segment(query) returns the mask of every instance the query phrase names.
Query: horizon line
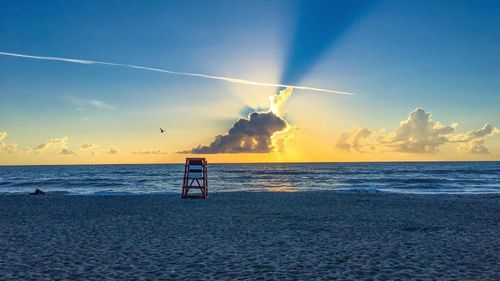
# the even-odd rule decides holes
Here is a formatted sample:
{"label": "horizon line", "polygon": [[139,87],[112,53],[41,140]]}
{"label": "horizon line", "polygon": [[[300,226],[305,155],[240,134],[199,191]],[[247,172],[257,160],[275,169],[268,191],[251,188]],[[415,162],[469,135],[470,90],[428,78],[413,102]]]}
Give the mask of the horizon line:
{"label": "horizon line", "polygon": [[[406,160],[396,161],[393,160],[389,161],[316,161],[318,162],[309,161],[299,162],[301,161],[293,162],[209,162],[209,164],[237,165],[238,164],[340,164],[344,163],[348,164],[353,163],[440,163],[467,162],[500,162],[500,160],[416,160],[412,161],[410,160]],[[74,163],[66,164],[0,164],[0,167],[9,167],[32,166],[78,166],[107,165],[184,165],[184,161],[180,162],[156,163],[82,163],[78,164]]]}

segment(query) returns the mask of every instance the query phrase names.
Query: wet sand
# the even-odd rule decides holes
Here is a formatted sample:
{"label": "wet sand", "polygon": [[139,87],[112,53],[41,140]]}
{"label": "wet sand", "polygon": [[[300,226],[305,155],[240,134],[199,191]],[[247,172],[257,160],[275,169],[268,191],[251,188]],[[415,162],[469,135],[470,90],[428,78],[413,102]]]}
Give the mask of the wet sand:
{"label": "wet sand", "polygon": [[450,280],[500,280],[500,195],[418,195],[354,194],[329,192],[277,193],[240,193],[210,194],[209,200],[181,200],[178,195],[132,196],[0,196],[0,280],[111,280],[244,280],[249,279],[274,280],[389,280],[393,279]]}

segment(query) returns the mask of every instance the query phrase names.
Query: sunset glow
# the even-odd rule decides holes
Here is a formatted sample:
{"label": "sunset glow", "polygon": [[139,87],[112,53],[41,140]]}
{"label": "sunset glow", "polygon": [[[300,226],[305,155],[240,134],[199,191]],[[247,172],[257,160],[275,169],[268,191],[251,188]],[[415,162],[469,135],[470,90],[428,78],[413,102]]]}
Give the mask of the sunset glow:
{"label": "sunset glow", "polygon": [[[499,44],[498,17],[485,11],[486,7],[470,5],[434,6],[430,13],[427,4],[379,1],[337,5],[327,2],[271,2],[239,4],[228,2],[213,5],[202,2],[196,11],[177,3],[144,5],[138,13],[120,6],[107,13],[108,7],[97,5],[90,13],[78,4],[60,18],[49,17],[42,24],[30,18],[32,13],[48,13],[49,7],[38,6],[27,9],[6,5],[0,15],[11,24],[0,30],[0,165],[38,164],[161,163],[177,163],[190,156],[209,157],[211,162],[286,162],[500,160],[499,67],[498,48]],[[24,33],[25,28],[36,30],[37,40]],[[210,18],[200,17],[197,11],[217,15]],[[134,28],[126,31],[121,27],[133,21]],[[51,14],[65,8],[55,5]],[[446,18],[429,14],[447,14]],[[110,14],[104,23],[102,14]]]}

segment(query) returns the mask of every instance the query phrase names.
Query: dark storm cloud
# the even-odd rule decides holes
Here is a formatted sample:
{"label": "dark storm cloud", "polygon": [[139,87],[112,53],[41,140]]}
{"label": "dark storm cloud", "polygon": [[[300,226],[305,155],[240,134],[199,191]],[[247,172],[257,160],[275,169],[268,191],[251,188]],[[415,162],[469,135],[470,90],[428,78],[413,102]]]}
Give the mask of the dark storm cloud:
{"label": "dark storm cloud", "polygon": [[287,127],[286,121],[271,112],[254,112],[250,114],[248,119],[241,119],[235,123],[231,129],[226,134],[222,135],[216,136],[214,141],[210,145],[206,146],[201,145],[188,151],[184,151],[179,153],[205,154],[226,153],[266,153],[272,151],[272,144],[271,137],[276,132],[281,131]]}

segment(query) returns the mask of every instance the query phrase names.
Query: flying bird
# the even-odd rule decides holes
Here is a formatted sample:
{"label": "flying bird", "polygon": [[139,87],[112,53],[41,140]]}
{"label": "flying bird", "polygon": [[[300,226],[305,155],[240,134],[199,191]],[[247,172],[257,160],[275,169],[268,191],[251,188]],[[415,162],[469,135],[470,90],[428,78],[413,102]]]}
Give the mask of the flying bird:
{"label": "flying bird", "polygon": [[160,133],[164,133],[166,131],[164,129],[160,128]]}

